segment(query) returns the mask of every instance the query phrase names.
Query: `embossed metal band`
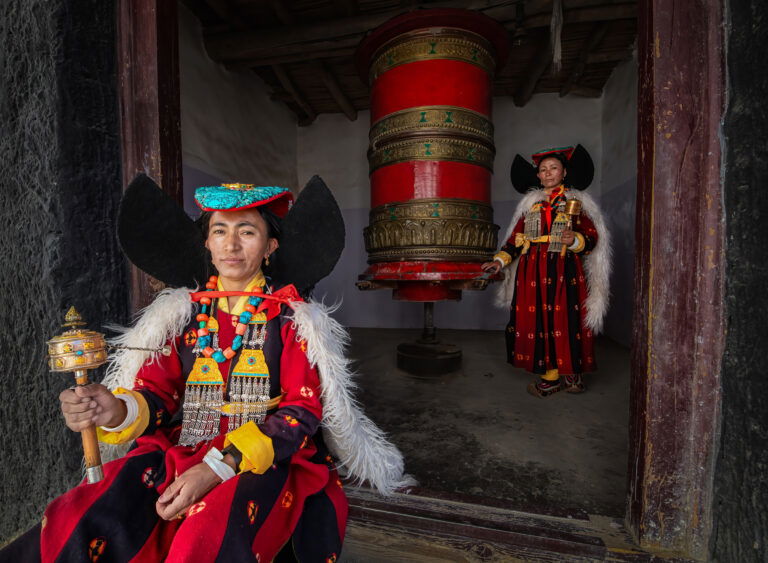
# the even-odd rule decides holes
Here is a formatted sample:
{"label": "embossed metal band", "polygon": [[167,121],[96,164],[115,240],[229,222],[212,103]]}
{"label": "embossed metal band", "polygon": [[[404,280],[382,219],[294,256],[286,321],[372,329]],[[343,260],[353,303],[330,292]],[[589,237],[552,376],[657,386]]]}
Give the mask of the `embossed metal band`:
{"label": "embossed metal band", "polygon": [[485,221],[490,223],[493,219],[492,207],[479,201],[454,198],[449,199],[441,198],[424,198],[400,203],[392,203],[379,206],[371,210],[369,216],[371,224],[383,221],[392,221],[406,219],[434,219],[438,218],[465,219]]}
{"label": "embossed metal band", "polygon": [[390,204],[374,208],[370,214],[371,223],[364,231],[364,240],[370,263],[404,260],[488,260],[496,248],[498,227],[492,223],[492,208],[480,202],[465,200],[423,199],[404,203]]}
{"label": "embossed metal band", "polygon": [[493,145],[493,125],[487,117],[477,112],[464,108],[453,106],[420,106],[392,113],[379,120],[371,126],[369,136],[371,145],[374,149],[385,140],[399,135],[411,133],[421,133],[454,134],[459,133],[469,136],[473,136],[489,145]]}
{"label": "embossed metal band", "polygon": [[399,65],[426,60],[456,60],[479,66],[492,76],[495,70],[496,63],[491,45],[482,37],[464,30],[445,28],[436,31],[422,30],[401,36],[383,46],[370,68],[369,73],[369,83],[373,83],[381,74]]}
{"label": "embossed metal band", "polygon": [[409,139],[386,144],[370,152],[369,157],[369,167],[370,173],[383,166],[404,162],[420,160],[455,161],[478,165],[493,171],[494,149],[483,143],[469,140],[445,137],[428,137],[419,139]]}

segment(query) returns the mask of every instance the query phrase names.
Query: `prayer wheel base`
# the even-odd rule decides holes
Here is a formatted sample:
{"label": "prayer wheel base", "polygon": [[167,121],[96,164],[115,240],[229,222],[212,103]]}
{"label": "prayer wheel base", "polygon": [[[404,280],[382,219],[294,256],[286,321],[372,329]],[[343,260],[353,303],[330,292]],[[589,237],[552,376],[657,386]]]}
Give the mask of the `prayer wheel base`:
{"label": "prayer wheel base", "polygon": [[460,300],[462,290],[484,290],[490,281],[503,279],[503,275],[488,276],[482,271],[480,262],[455,262],[441,261],[423,262],[389,262],[371,264],[366,271],[358,277],[357,287],[362,290],[384,289],[388,288],[393,290],[393,297],[397,300],[415,302],[432,302],[448,300]]}
{"label": "prayer wheel base", "polygon": [[403,343],[397,346],[397,368],[415,376],[433,376],[446,374],[460,369],[462,360],[462,353],[460,348],[452,344],[432,343],[424,343],[418,341],[409,343]]}

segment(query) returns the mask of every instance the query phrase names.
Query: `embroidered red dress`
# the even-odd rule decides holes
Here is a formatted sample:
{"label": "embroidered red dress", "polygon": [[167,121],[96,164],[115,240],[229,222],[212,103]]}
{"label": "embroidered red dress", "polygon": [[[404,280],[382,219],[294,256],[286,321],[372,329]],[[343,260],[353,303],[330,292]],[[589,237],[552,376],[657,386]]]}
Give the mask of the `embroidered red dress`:
{"label": "embroidered red dress", "polygon": [[577,235],[575,246],[563,255],[559,252],[550,252],[548,239],[558,212],[562,212],[567,195],[567,190],[555,190],[549,198],[537,202],[528,212],[539,217],[539,237],[525,237],[525,214],[517,222],[510,237],[497,255],[506,265],[519,257],[515,275],[514,295],[510,307],[510,320],[506,330],[507,355],[509,363],[533,373],[543,375],[552,369],[563,375],[578,374],[594,371],[596,367],[593,344],[593,331],[584,325],[586,310],[583,306],[589,292],[581,257],[590,253],[598,242],[597,230],[588,216],[582,213],[573,223],[571,228]]}
{"label": "embroidered red dress", "polygon": [[[93,485],[82,484],[53,501],[46,510],[39,535],[42,561],[270,561],[286,546],[301,561],[335,561],[340,552],[345,530],[348,506],[339,477],[319,431],[322,409],[317,371],[310,365],[305,354],[306,343],[297,339],[296,327],[283,311],[267,321],[267,333],[263,350],[270,374],[272,397],[283,397],[258,428],[272,441],[274,464],[262,474],[245,472],[218,485],[187,510],[185,519],[166,521],[158,517],[154,503],[175,477],[199,462],[212,446],[222,449],[227,431],[227,419],[222,417],[219,437],[190,447],[177,445],[186,377],[192,367],[195,338],[195,319],[175,342],[174,354],[145,365],[137,375],[134,390],[143,395],[149,407],[149,425],[127,456],[104,465],[104,480]],[[224,349],[234,339],[237,317],[218,310],[219,344]],[[226,380],[240,354],[219,366]]]}

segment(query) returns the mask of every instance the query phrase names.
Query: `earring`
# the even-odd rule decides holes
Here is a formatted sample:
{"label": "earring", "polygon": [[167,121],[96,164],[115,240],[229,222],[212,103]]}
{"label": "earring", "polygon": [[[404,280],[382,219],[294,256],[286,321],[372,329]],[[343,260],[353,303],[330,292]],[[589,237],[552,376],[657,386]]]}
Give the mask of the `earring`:
{"label": "earring", "polygon": [[268,254],[265,258],[265,263],[268,267],[270,263],[269,259],[269,255]]}

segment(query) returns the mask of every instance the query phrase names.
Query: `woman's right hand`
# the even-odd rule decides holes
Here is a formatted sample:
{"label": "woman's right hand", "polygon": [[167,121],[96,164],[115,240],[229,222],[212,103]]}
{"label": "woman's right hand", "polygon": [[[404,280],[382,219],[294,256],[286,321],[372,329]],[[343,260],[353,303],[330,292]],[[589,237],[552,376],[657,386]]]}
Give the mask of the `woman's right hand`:
{"label": "woman's right hand", "polygon": [[484,271],[489,273],[494,274],[498,273],[501,269],[501,265],[498,261],[494,260],[489,262],[483,263],[481,267]]}
{"label": "woman's right hand", "polygon": [[83,386],[78,386],[62,391],[59,396],[62,411],[67,426],[72,430],[78,432],[92,425],[100,426],[113,427],[120,425],[125,419],[127,411],[124,401],[117,398],[104,386],[100,384],[91,384]]}

